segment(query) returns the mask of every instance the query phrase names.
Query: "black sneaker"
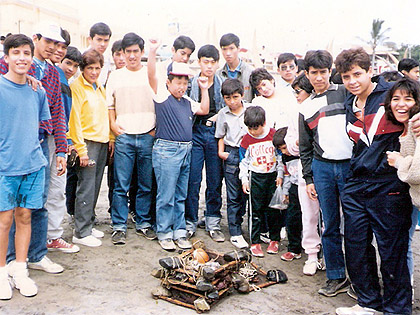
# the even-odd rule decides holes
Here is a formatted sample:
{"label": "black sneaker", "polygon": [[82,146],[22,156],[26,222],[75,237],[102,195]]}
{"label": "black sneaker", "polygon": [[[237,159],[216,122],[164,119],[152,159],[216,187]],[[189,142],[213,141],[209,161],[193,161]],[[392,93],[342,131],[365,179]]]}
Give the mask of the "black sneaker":
{"label": "black sneaker", "polygon": [[205,229],[206,225],[205,220],[205,218],[203,218],[199,220],[197,224],[197,227],[201,229]]}
{"label": "black sneaker", "polygon": [[191,230],[187,230],[187,234],[186,236],[187,240],[190,240],[195,234],[195,232]]}
{"label": "black sneaker", "polygon": [[113,232],[111,238],[113,244],[116,245],[125,245],[126,243],[126,234],[125,232],[120,230],[117,230]]}
{"label": "black sneaker", "polygon": [[225,241],[225,237],[222,231],[220,230],[212,230],[208,232],[213,241],[218,242],[223,242]]}
{"label": "black sneaker", "polygon": [[319,288],[318,293],[325,296],[330,297],[336,296],[337,294],[347,292],[348,288],[349,288],[350,284],[349,280],[347,278],[343,278],[341,279],[331,279],[327,280],[326,285],[320,289]]}
{"label": "black sneaker", "polygon": [[147,228],[140,229],[136,229],[136,233],[139,235],[143,236],[147,239],[149,240],[153,240],[157,238],[157,236],[153,229],[151,227],[147,227]]}

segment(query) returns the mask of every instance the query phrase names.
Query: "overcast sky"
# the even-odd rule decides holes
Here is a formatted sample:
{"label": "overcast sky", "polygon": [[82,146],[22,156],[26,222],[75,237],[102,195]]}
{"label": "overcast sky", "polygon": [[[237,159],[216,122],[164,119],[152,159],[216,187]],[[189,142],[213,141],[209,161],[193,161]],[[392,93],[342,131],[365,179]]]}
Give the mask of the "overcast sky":
{"label": "overcast sky", "polygon": [[287,0],[196,0],[192,1],[182,0],[77,0],[79,4],[82,26],[87,27],[100,20],[110,25],[117,37],[129,31],[133,31],[146,39],[152,36],[167,37],[168,22],[179,22],[181,32],[193,38],[197,46],[207,43],[211,38],[218,38],[225,33],[232,32],[241,37],[241,46],[248,47],[265,45],[269,51],[289,51],[302,54],[310,49],[324,49],[333,42],[335,51],[364,43],[359,38],[369,39],[372,22],[375,18],[385,20],[384,28],[392,28],[387,34],[390,40],[397,43],[420,44],[419,18],[420,12],[420,1],[412,0],[391,1],[387,0]]}

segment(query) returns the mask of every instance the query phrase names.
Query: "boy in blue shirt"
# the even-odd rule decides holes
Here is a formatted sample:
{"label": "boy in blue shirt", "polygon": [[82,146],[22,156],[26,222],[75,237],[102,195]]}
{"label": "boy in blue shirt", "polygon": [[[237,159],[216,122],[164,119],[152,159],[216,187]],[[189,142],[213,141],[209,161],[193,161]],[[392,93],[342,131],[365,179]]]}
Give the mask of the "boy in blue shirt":
{"label": "boy in blue shirt", "polygon": [[185,202],[187,195],[192,143],[192,115],[207,115],[209,110],[208,77],[202,77],[198,79],[201,91],[201,104],[183,95],[187,89],[190,72],[187,64],[174,62],[166,80],[167,89],[161,89],[162,84],[158,87],[158,82],[156,74],[156,52],[160,44],[155,40],[150,40],[150,50],[148,60],[148,75],[149,83],[155,94],[154,99],[156,118],[156,141],[154,145],[152,158],[157,184],[156,215],[157,234],[161,247],[166,250],[176,250],[173,239],[179,247],[183,249],[191,248],[191,243],[186,239]]}
{"label": "boy in blue shirt", "polygon": [[[0,132],[2,136],[0,140],[0,224],[2,228],[0,232],[0,299],[10,299],[12,295],[12,289],[9,283],[8,275],[12,276],[12,284],[25,296],[35,296],[38,290],[36,284],[28,276],[26,261],[31,234],[31,209],[40,209],[43,204],[42,196],[44,188],[46,159],[42,152],[38,136],[39,122],[50,119],[49,107],[44,89],[39,88],[35,93],[27,83],[27,73],[31,66],[34,50],[33,40],[24,35],[10,35],[4,42],[5,61],[9,67],[8,72],[0,78],[0,112]],[[6,257],[9,234],[14,215],[16,225],[15,242],[16,258],[6,268]]]}

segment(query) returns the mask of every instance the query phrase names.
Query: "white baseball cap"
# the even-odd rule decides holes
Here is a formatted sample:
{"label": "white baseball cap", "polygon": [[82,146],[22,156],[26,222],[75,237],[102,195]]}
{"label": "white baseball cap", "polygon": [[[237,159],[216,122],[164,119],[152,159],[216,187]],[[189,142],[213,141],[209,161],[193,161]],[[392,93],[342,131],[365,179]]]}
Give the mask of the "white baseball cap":
{"label": "white baseball cap", "polygon": [[193,76],[193,74],[189,66],[185,63],[173,62],[172,64],[172,68],[169,72],[169,74],[175,75],[178,76]]}
{"label": "white baseball cap", "polygon": [[56,41],[61,42],[65,42],[65,41],[61,35],[61,28],[56,24],[52,22],[41,22],[36,26],[34,34],[39,34],[43,37]]}

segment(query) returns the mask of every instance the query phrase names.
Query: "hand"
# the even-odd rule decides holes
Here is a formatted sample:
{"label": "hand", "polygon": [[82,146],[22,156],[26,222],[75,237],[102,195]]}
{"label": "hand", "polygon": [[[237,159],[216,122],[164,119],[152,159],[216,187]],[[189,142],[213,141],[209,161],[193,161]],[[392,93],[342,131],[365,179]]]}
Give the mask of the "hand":
{"label": "hand", "polygon": [[161,40],[156,38],[150,38],[149,41],[149,45],[150,51],[156,52],[158,48],[159,48],[161,44]]}
{"label": "hand", "polygon": [[227,152],[219,152],[218,154],[219,158],[221,158],[223,160],[227,160],[227,159],[229,155],[229,153]]}
{"label": "hand", "polygon": [[111,129],[115,136],[118,136],[124,133],[125,133],[125,129],[115,122],[112,122],[110,128],[111,126]]}
{"label": "hand", "polygon": [[409,120],[412,124],[412,130],[414,134],[418,137],[420,137],[420,113],[417,113]]}
{"label": "hand", "polygon": [[386,152],[387,156],[387,160],[389,165],[393,167],[395,167],[396,159],[402,155],[398,152],[394,151],[388,151]]}
{"label": "hand", "polygon": [[86,156],[80,157],[79,156],[80,163],[80,167],[84,167],[88,166],[89,158],[87,155]]}
{"label": "hand", "polygon": [[202,76],[201,75],[198,79],[198,83],[201,89],[205,89],[204,90],[209,88],[208,77]]}
{"label": "hand", "polygon": [[110,141],[108,144],[108,151],[110,152],[109,157],[112,158],[114,154],[115,147],[115,143],[114,141]]}
{"label": "hand", "polygon": [[68,148],[67,153],[70,154],[71,154],[71,153],[74,149],[77,153],[77,151],[74,145],[69,145]]}
{"label": "hand", "polygon": [[282,202],[285,204],[289,204],[289,195],[284,195],[283,198]]}
{"label": "hand", "polygon": [[60,176],[64,174],[66,170],[67,165],[66,158],[64,157],[57,156],[56,158],[57,172],[57,176]]}
{"label": "hand", "polygon": [[250,194],[250,190],[249,183],[244,183],[242,186],[243,192],[246,194]]}
{"label": "hand", "polygon": [[283,179],[281,178],[276,178],[276,186],[282,186],[283,182]]}
{"label": "hand", "polygon": [[41,88],[42,88],[42,84],[41,81],[39,81],[35,78],[29,75],[26,76],[28,84],[28,85],[32,87],[33,91],[37,91],[38,87]]}
{"label": "hand", "polygon": [[313,184],[309,184],[307,185],[306,186],[306,191],[310,199],[316,201],[317,199],[318,194],[317,193],[315,189],[315,185]]}

